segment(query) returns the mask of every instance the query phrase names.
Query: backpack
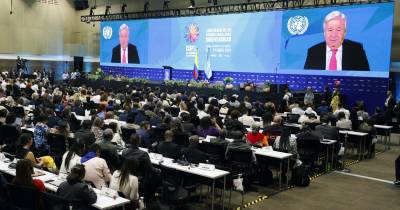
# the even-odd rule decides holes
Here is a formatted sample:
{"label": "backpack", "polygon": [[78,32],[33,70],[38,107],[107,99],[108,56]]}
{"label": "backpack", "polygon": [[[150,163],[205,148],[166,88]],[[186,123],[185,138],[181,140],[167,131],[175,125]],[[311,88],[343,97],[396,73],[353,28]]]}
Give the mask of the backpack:
{"label": "backpack", "polygon": [[309,173],[310,175],[310,170],[308,166],[302,165],[300,167],[294,168],[292,178],[292,183],[297,186],[305,187],[309,186],[310,182]]}

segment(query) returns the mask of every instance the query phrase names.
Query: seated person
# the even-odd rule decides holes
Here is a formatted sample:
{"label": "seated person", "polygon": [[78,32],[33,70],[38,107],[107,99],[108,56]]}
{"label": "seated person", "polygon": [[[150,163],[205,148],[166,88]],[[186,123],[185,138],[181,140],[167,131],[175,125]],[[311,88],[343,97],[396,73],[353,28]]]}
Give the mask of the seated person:
{"label": "seated person", "polygon": [[[233,110],[230,114],[230,118],[225,118],[225,125],[226,129],[230,132],[236,131],[240,131],[244,134],[248,132],[247,131],[246,127],[243,125],[244,124],[237,119],[240,117],[240,112],[237,110]],[[228,135],[230,135],[229,133]]]}
{"label": "seated person", "polygon": [[321,136],[321,140],[322,139],[339,140],[339,135],[338,130],[335,126],[331,126],[329,123],[329,118],[328,116],[324,116],[320,118],[322,123],[321,125],[317,125],[315,128],[316,133],[317,133]]}
{"label": "seated person", "polygon": [[266,127],[265,127],[263,132],[264,134],[267,133],[281,133],[283,129],[282,121],[282,117],[280,116],[275,116],[274,115],[273,120],[270,126]]}
{"label": "seated person", "polygon": [[84,152],[84,144],[81,143],[73,140],[72,145],[70,145],[69,151],[65,152],[62,158],[62,162],[61,164],[59,173],[63,174],[67,174],[70,173],[72,168],[76,165],[81,163],[81,156]]}
{"label": "seated person", "polygon": [[122,138],[119,131],[118,130],[118,124],[114,122],[112,122],[109,124],[109,128],[112,129],[113,133],[113,137],[111,141],[112,143],[116,144],[118,148],[125,148],[125,143]]}
{"label": "seated person", "polygon": [[30,134],[24,133],[19,138],[20,145],[17,147],[15,157],[18,159],[26,159],[30,161],[32,165],[36,165],[37,163],[35,156],[31,150],[32,149],[30,149],[33,143],[32,138]]}
{"label": "seated person", "polygon": [[318,106],[316,110],[317,114],[322,115],[323,115],[329,112],[330,111],[330,107],[328,106],[326,101],[324,100],[322,100],[320,106]]}
{"label": "seated person", "polygon": [[48,119],[46,115],[41,114],[36,118],[37,120],[37,122],[34,128],[33,138],[35,143],[35,146],[39,153],[43,153],[44,154],[48,152],[47,135],[50,129],[47,125]]}
{"label": "seated person", "polygon": [[122,165],[121,169],[114,172],[111,178],[110,184],[110,188],[116,190],[120,192],[122,192],[125,197],[125,198],[129,199],[133,201],[138,200],[139,196],[138,190],[139,188],[138,178],[134,175],[137,169],[138,165],[137,160],[135,159],[126,159]]}
{"label": "seated person", "polygon": [[310,127],[308,125],[304,125],[299,133],[296,135],[297,139],[296,141],[314,141],[319,143],[320,141],[320,137],[312,132]]}
{"label": "seated person", "polygon": [[40,192],[44,192],[45,191],[45,187],[43,181],[36,179],[32,179],[32,174],[34,173],[32,161],[26,159],[22,159],[17,162],[16,167],[16,175],[13,180],[12,182],[14,185],[18,185],[28,187],[33,187],[37,188]]}
{"label": "seated person", "polygon": [[97,189],[101,189],[103,187],[107,187],[106,183],[110,181],[111,177],[111,174],[107,164],[105,160],[101,158],[100,157],[100,148],[97,144],[93,144],[89,147],[89,151],[81,158],[81,163],[84,165],[87,172],[85,175],[84,179],[85,181],[89,181],[93,183]]}
{"label": "seated person", "polygon": [[165,157],[176,159],[178,159],[180,156],[179,146],[172,142],[174,137],[174,135],[172,131],[171,130],[167,130],[164,135],[164,141],[161,141],[158,146],[157,149],[158,153],[162,154]]}
{"label": "seated person", "polygon": [[251,128],[251,131],[248,132],[246,137],[248,142],[251,144],[256,145],[263,146],[267,146],[268,144],[268,142],[266,140],[264,143],[264,140],[265,136],[261,133],[260,132],[259,133],[260,129],[259,125],[255,124],[253,124]]}
{"label": "seated person", "polygon": [[202,163],[206,162],[206,156],[203,151],[199,150],[198,145],[199,141],[199,137],[196,135],[194,135],[189,137],[189,146],[182,151],[183,154],[190,163],[199,164],[197,163]]}
{"label": "seated person", "polygon": [[89,210],[91,205],[97,201],[97,196],[95,192],[94,192],[92,188],[82,181],[85,176],[86,169],[84,165],[79,164],[70,169],[72,170],[67,177],[67,181],[61,183],[57,190],[56,194],[61,197],[69,201],[74,201],[73,209],[85,210]]}
{"label": "seated person", "polygon": [[82,123],[82,127],[76,132],[74,136],[76,140],[77,141],[82,144],[84,144],[86,148],[87,148],[96,141],[96,140],[95,136],[91,130],[91,128],[92,124],[90,120],[84,120]]}
{"label": "seated person", "polygon": [[351,130],[352,126],[352,122],[347,118],[346,117],[346,116],[344,112],[339,112],[337,115],[337,119],[338,121],[336,123],[336,127],[343,129],[350,130]]}
{"label": "seated person", "polygon": [[296,138],[294,138],[291,136],[290,129],[286,127],[282,130],[281,136],[277,137],[275,141],[274,142],[273,149],[278,151],[290,153],[294,156],[291,157],[291,159],[296,160],[299,158],[297,150],[297,143]]}
{"label": "seated person", "polygon": [[113,155],[117,157],[118,157],[118,155],[117,146],[110,141],[113,139],[114,134],[112,130],[113,129],[108,128],[103,131],[103,139],[99,142],[97,143],[101,150],[107,150]]}
{"label": "seated person", "polygon": [[206,116],[200,120],[200,124],[198,130],[197,129],[197,134],[202,137],[206,137],[207,135],[212,136],[218,136],[219,131],[220,129],[218,125],[215,120],[213,121],[210,117]]}
{"label": "seated person", "polygon": [[[232,133],[231,131],[231,135],[233,139],[233,141],[229,143],[228,143],[225,154],[225,158],[228,159],[229,159],[229,151],[232,150],[251,150],[251,146],[248,144],[247,144],[243,134],[241,131],[233,131]],[[255,164],[256,162],[256,160],[254,152],[253,151],[252,159]]]}

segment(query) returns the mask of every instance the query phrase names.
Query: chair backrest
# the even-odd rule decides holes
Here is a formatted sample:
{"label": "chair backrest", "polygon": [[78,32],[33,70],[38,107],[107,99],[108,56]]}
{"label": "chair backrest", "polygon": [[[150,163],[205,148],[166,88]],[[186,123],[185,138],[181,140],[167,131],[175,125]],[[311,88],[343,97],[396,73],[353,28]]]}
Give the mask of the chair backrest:
{"label": "chair backrest", "polygon": [[19,209],[34,210],[40,209],[40,193],[36,187],[32,186],[33,187],[15,185],[13,184],[8,184],[7,187],[8,192],[9,200],[11,204]]}
{"label": "chair backrest", "polygon": [[121,127],[121,135],[122,139],[125,143],[130,144],[130,139],[131,135],[136,133],[136,130],[131,128],[127,128]]}
{"label": "chair backrest", "polygon": [[319,123],[305,123],[311,130],[315,130],[315,127],[321,124]]}
{"label": "chair backrest", "polygon": [[173,142],[178,145],[182,147],[185,147],[189,145],[189,136],[185,133],[176,133],[174,136]]}
{"label": "chair backrest", "polygon": [[42,194],[43,208],[47,210],[70,210],[70,206],[72,206],[72,202],[69,201],[61,197],[51,193],[43,192]]}
{"label": "chair backrest", "polygon": [[251,150],[233,149],[229,149],[227,156],[228,157],[228,161],[232,162],[241,163],[250,163],[253,161],[253,157],[252,152]]}
{"label": "chair backrest", "polygon": [[0,125],[0,134],[1,132],[0,138],[3,144],[19,145],[18,144],[17,140],[18,140],[20,134],[16,127],[12,125]]}
{"label": "chair backrest", "polygon": [[164,134],[166,130],[165,128],[157,127],[154,128],[153,127],[151,133],[150,131],[151,137],[151,139],[154,141],[163,141],[164,139]]}
{"label": "chair backrest", "polygon": [[169,110],[170,114],[174,117],[178,117],[180,110],[178,107],[170,107]]}
{"label": "chair backrest", "polygon": [[202,144],[199,144],[199,148],[206,154],[207,158],[210,162],[214,164],[218,164],[222,162],[224,159],[225,152],[226,148],[226,145],[222,144],[217,144],[206,142],[202,142]]}
{"label": "chair backrest", "polygon": [[286,118],[287,122],[292,123],[297,123],[300,117],[300,116],[301,115],[297,114],[288,113]]}
{"label": "chair backrest", "polygon": [[48,135],[48,139],[47,139],[50,151],[51,154],[58,155],[62,155],[65,153],[66,149],[66,140],[67,140],[65,136],[58,134],[49,133]]}

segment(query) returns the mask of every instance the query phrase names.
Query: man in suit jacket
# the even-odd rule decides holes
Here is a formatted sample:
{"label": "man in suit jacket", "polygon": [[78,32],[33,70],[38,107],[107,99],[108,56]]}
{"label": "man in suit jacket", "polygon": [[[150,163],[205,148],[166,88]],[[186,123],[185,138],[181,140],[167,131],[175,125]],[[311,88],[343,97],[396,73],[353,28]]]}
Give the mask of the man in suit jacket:
{"label": "man in suit jacket", "polygon": [[123,23],[120,27],[119,32],[119,38],[120,44],[113,48],[111,63],[132,64],[139,64],[140,62],[136,46],[132,44],[129,43],[129,29],[127,25]]}
{"label": "man in suit jacket", "polygon": [[366,54],[361,43],[355,42],[344,38],[346,33],[346,18],[344,14],[338,11],[333,11],[326,16],[323,24],[325,41],[317,44],[308,49],[306,61],[303,69],[338,71],[344,71],[348,70],[357,71],[369,71],[370,69]]}

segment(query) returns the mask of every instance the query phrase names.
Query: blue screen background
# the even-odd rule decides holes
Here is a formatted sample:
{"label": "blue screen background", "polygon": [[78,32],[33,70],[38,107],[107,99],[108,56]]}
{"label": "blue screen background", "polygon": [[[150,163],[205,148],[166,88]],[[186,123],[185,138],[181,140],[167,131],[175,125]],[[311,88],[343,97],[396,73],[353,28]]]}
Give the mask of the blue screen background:
{"label": "blue screen background", "polygon": [[[376,4],[291,10],[221,15],[171,18],[121,21],[109,21],[101,23],[100,54],[100,61],[102,66],[153,68],[161,69],[163,65],[173,66],[175,69],[192,70],[194,63],[194,57],[186,56],[186,46],[193,46],[198,49],[199,65],[200,70],[204,69],[206,62],[207,47],[206,38],[207,29],[214,28],[231,28],[231,34],[230,50],[229,57],[211,56],[212,71],[231,72],[297,74],[379,77],[388,77],[393,21],[393,3],[385,3],[383,4]],[[333,10],[339,10],[347,16],[347,30],[346,39],[362,43],[368,59],[371,70],[363,72],[351,71],[336,72],[303,70],[308,48],[323,41],[323,30],[322,25],[324,17]],[[123,22],[130,27],[130,42],[137,47],[141,63],[124,65],[111,63],[112,49],[119,44],[118,35],[118,29]],[[302,35],[293,36],[288,32],[287,23],[289,17],[300,15],[308,17],[309,25],[307,31]],[[190,24],[195,24],[199,29],[199,39],[193,44],[187,42],[185,35]],[[107,26],[111,27],[113,31],[111,39],[105,39],[101,30]]]}

